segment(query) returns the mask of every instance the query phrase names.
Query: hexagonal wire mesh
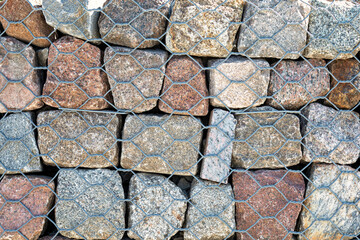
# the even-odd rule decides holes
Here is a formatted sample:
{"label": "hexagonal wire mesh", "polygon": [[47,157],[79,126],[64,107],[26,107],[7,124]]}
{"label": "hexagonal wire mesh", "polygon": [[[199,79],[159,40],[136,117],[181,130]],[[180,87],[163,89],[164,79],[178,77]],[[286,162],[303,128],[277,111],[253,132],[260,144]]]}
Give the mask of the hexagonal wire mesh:
{"label": "hexagonal wire mesh", "polygon": [[359,93],[360,7],[358,1],[340,0],[106,0],[1,0],[0,5],[1,26],[0,67],[0,144],[0,239],[306,239],[360,239],[360,188],[359,159],[360,147]]}

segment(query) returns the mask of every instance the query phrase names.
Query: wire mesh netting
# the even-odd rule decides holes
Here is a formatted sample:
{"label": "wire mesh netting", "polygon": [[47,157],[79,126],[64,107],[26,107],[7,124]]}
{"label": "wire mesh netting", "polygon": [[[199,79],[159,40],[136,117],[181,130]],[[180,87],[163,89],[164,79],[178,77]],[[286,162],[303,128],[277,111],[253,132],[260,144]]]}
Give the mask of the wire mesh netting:
{"label": "wire mesh netting", "polygon": [[360,239],[360,121],[359,117],[360,85],[360,2],[346,0],[73,0],[0,0],[0,198],[0,240],[99,239],[191,239],[210,240],[233,239],[310,239]]}

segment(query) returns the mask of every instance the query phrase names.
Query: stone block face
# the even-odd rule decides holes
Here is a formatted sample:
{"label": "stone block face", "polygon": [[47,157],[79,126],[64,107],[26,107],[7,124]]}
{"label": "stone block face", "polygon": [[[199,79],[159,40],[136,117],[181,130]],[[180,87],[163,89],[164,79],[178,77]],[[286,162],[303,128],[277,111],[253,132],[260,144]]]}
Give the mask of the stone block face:
{"label": "stone block face", "polygon": [[249,110],[252,112],[236,115],[237,124],[235,131],[235,142],[233,143],[232,166],[238,168],[282,168],[299,164],[302,158],[300,124],[299,118],[295,115],[276,111],[270,107],[260,107]]}
{"label": "stone block face", "polygon": [[209,72],[209,77],[210,81],[209,85],[211,98],[211,105],[217,107],[223,107],[232,109],[236,109],[259,106],[263,104],[267,95],[267,91],[270,79],[270,70],[268,69],[270,66],[266,60],[259,60],[255,59],[251,60],[237,56],[233,56],[226,60],[222,59],[214,60],[210,60],[208,65],[212,68]]}
{"label": "stone block face", "polygon": [[308,58],[341,59],[351,58],[355,56],[360,49],[358,46],[360,42],[360,34],[358,30],[360,26],[360,17],[358,13],[360,10],[360,5],[355,1],[339,0],[341,1],[311,0],[312,9],[309,19],[309,29],[308,27],[309,35],[308,44],[304,52],[304,57]]}
{"label": "stone block face", "polygon": [[360,151],[359,145],[360,143],[360,125],[359,114],[354,112],[337,111],[333,108],[324,106],[318,103],[312,103],[301,112],[304,118],[302,129],[304,138],[303,141],[304,145],[303,160],[307,162],[319,162],[343,164],[351,164],[356,162],[359,157]]}
{"label": "stone block face", "polygon": [[232,140],[234,139],[236,122],[235,118],[230,112],[219,109],[214,109],[210,115],[209,128],[208,130],[205,144],[204,157],[202,161],[202,165],[200,177],[203,179],[210,180],[216,182],[227,183],[227,180],[231,166],[232,149]]}
{"label": "stone block face", "polygon": [[95,46],[70,36],[64,36],[55,42],[50,46],[48,60],[48,69],[46,82],[42,94],[47,96],[42,99],[47,105],[55,107],[89,109],[90,110],[98,110],[106,108],[110,105],[108,104],[109,96],[108,94],[109,86],[106,75],[102,70],[96,68],[101,67],[101,50]]}
{"label": "stone block face", "polygon": [[[11,37],[0,37],[0,105],[0,112],[6,112],[9,110],[34,110],[42,107],[43,103],[40,98],[37,98],[41,93],[40,79],[37,70],[34,69],[37,63],[35,52],[33,48]],[[9,80],[16,80],[19,82],[9,82]],[[8,53],[10,51],[13,53]]]}
{"label": "stone block face", "polygon": [[210,181],[196,180],[194,179],[192,183],[190,194],[190,199],[191,203],[188,208],[186,219],[186,227],[190,229],[184,233],[184,239],[187,240],[204,239],[221,240],[229,238],[233,235],[235,228],[235,202],[233,202],[234,196],[232,188],[230,184],[216,184]]}
{"label": "stone block face", "polygon": [[307,184],[306,195],[303,209],[300,216],[300,230],[303,234],[298,237],[302,240],[306,239],[310,240],[321,239],[328,240],[351,239],[360,233],[360,214],[359,210],[360,204],[360,176],[359,172],[349,166],[324,164],[313,164],[310,172],[309,183]]}
{"label": "stone block face", "polygon": [[332,75],[331,80],[331,90],[328,96],[329,104],[334,105],[338,108],[343,109],[353,109],[357,105],[360,100],[360,76],[358,76],[360,69],[360,65],[358,59],[346,59],[342,60],[336,60],[329,64],[329,69]]}
{"label": "stone block face", "polygon": [[52,207],[54,199],[55,184],[50,178],[38,176],[28,176],[14,175],[12,176],[6,176],[1,180],[0,185],[0,239],[3,240],[11,239],[15,240],[32,239],[38,239],[39,237],[45,229],[46,218],[39,216],[48,214]]}
{"label": "stone block face", "polygon": [[300,212],[305,190],[305,184],[303,176],[299,173],[293,172],[289,172],[286,170],[256,170],[258,171],[237,172],[233,173],[233,183],[235,199],[240,201],[236,203],[236,214],[237,230],[246,231],[237,233],[237,239],[241,240],[256,239],[281,239],[292,240],[292,234],[288,234],[289,231],[294,231],[296,226],[296,222]]}
{"label": "stone block face", "polygon": [[166,37],[166,45],[170,51],[178,53],[187,53],[193,56],[210,57],[226,57],[233,50],[236,34],[240,26],[237,22],[241,22],[243,9],[245,1],[241,0],[230,0],[225,2],[221,0],[215,0],[205,1],[197,0],[193,1],[181,0],[175,0],[175,4],[171,15],[170,20],[173,24],[169,25]]}
{"label": "stone block face", "polygon": [[104,62],[114,101],[115,106],[119,109],[131,110],[137,113],[148,111],[156,107],[164,79],[165,65],[167,59],[168,53],[162,50],[132,50],[128,48],[120,47],[108,47],[105,52]]}
{"label": "stone block face", "polygon": [[121,239],[124,233],[125,223],[125,209],[124,192],[122,184],[122,180],[118,172],[106,169],[86,170],[88,169],[73,169],[69,170],[64,170],[59,173],[57,191],[58,200],[56,204],[55,213],[55,220],[58,228],[61,228],[60,234],[68,238],[85,239]]}
{"label": "stone block face", "polygon": [[155,239],[164,239],[168,240],[179,231],[174,228],[181,228],[183,224],[187,207],[186,198],[182,190],[171,181],[163,176],[159,175],[144,173],[138,173],[131,178],[129,188],[129,198],[133,200],[129,203],[129,219],[128,226],[131,230],[128,232],[128,236],[133,239],[139,240],[142,239],[146,240]]}
{"label": "stone block face", "polygon": [[[99,28],[102,39],[109,43],[134,48],[150,48],[158,45],[165,34],[166,27],[168,23],[167,18],[168,20],[172,0],[151,0],[133,1],[113,0],[109,0],[105,2],[99,21]],[[157,40],[146,40],[150,38],[154,38]]]}
{"label": "stone block face", "polygon": [[126,169],[131,169],[139,171],[168,174],[183,175],[195,175],[197,172],[197,163],[200,150],[200,145],[202,137],[202,126],[199,119],[188,116],[170,115],[141,114],[136,116],[132,115],[127,115],[122,135],[122,143],[121,166]]}
{"label": "stone block face", "polygon": [[64,33],[81,39],[88,40],[94,40],[100,37],[98,26],[99,13],[99,9],[103,7],[106,0],[42,0],[43,11],[47,24],[59,30]]}
{"label": "stone block face", "polygon": [[[22,41],[29,42],[39,47],[48,47],[55,38],[56,35],[54,29],[46,23],[44,16],[41,9],[37,9],[32,6],[28,1],[24,0],[9,0],[3,1],[0,5],[0,21],[8,36],[14,37]],[[36,39],[33,37],[40,37],[45,39]],[[9,23],[13,21],[14,22],[21,22],[19,23]]]}
{"label": "stone block face", "polygon": [[295,59],[299,58],[306,46],[308,24],[310,20],[308,16],[311,10],[310,0],[291,0],[285,1],[271,0],[267,1],[257,0],[252,0],[247,2],[246,8],[244,12],[243,20],[244,24],[240,28],[238,44],[238,51],[251,58],[264,58]]}
{"label": "stone block face", "polygon": [[119,150],[116,139],[119,135],[121,120],[116,114],[106,113],[84,112],[64,112],[60,110],[56,110],[39,113],[37,121],[39,138],[38,143],[41,154],[47,154],[42,157],[45,164],[60,167],[104,168],[118,165]]}
{"label": "stone block face", "polygon": [[159,104],[159,109],[164,112],[184,115],[203,116],[207,115],[209,106],[209,100],[204,98],[208,96],[208,91],[206,83],[206,78],[205,71],[203,71],[203,64],[201,59],[193,59],[187,56],[173,56],[168,62],[166,68],[166,75]]}
{"label": "stone block face", "polygon": [[39,151],[36,143],[34,131],[35,131],[35,126],[32,119],[33,115],[29,113],[15,113],[5,117],[0,120],[0,143],[1,147],[0,152],[0,174],[13,174],[22,172],[23,173],[38,172],[42,171],[42,167],[39,156]]}
{"label": "stone block face", "polygon": [[328,71],[326,68],[326,63],[324,60],[312,59],[300,61],[284,60],[274,66],[274,70],[271,73],[270,83],[268,93],[268,95],[273,97],[269,100],[268,104],[279,109],[285,109],[296,110],[309,103],[315,101],[320,97],[324,97],[330,90],[330,76]]}

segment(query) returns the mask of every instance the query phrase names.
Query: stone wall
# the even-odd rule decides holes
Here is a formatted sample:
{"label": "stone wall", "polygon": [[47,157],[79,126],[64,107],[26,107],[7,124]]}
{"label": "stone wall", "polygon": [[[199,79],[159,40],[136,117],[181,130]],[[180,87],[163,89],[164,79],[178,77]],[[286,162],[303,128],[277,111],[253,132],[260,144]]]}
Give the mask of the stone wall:
{"label": "stone wall", "polygon": [[0,240],[71,239],[184,239],[188,240],[257,239],[360,239],[360,107],[360,62],[358,58],[360,39],[360,5],[357,1],[343,0],[133,0],[0,0],[0,74]]}

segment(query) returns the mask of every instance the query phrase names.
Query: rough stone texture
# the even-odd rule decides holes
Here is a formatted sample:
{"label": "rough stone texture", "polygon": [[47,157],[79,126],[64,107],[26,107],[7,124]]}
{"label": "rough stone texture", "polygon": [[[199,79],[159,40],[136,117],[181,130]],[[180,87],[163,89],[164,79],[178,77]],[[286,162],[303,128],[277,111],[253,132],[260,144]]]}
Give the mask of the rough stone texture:
{"label": "rough stone texture", "polygon": [[[174,56],[168,61],[166,69],[166,76],[164,80],[164,85],[162,91],[161,101],[159,103],[159,109],[167,113],[173,113],[184,115],[204,116],[208,114],[209,103],[208,99],[203,99],[208,96],[208,92],[206,84],[206,80],[205,71],[202,70],[203,66],[201,59],[196,59],[194,60],[187,56]],[[175,83],[181,83],[179,84],[173,84]]]}
{"label": "rough stone texture", "polygon": [[360,35],[358,31],[360,27],[360,17],[358,13],[360,10],[360,5],[355,1],[341,0],[337,1],[319,0],[312,0],[311,3],[313,10],[311,11],[308,30],[309,34],[308,45],[304,52],[304,57],[309,58],[341,59],[348,58],[352,58],[360,49],[358,45],[360,42]]}
{"label": "rough stone texture", "polygon": [[0,174],[4,173],[8,174],[21,173],[38,172],[42,171],[40,159],[37,155],[39,155],[39,151],[36,142],[34,132],[35,127],[32,122],[32,115],[29,113],[14,113],[0,120]]}
{"label": "rough stone texture", "polygon": [[[357,105],[360,100],[360,76],[358,76],[360,69],[360,65],[357,59],[347,59],[345,60],[336,60],[329,64],[329,69],[332,74],[331,79],[331,90],[328,96],[329,101],[337,107],[344,109],[352,109]],[[340,81],[347,81],[345,82],[338,82]]]}
{"label": "rough stone texture", "polygon": [[254,59],[250,60],[249,59],[237,56],[233,56],[226,60],[222,59],[214,60],[210,60],[208,66],[214,68],[209,71],[210,83],[209,82],[210,95],[214,97],[210,100],[212,105],[216,107],[223,107],[236,109],[262,105],[266,99],[261,97],[266,97],[270,78],[270,70],[265,68],[269,68],[270,66],[267,61]]}
{"label": "rough stone texture", "polygon": [[307,35],[307,31],[309,20],[308,16],[311,10],[310,0],[288,0],[286,1],[272,0],[265,1],[261,0],[251,0],[248,3],[244,12],[243,24],[240,29],[238,44],[238,51],[249,57],[273,58],[296,59],[300,57],[306,45]]}
{"label": "rough stone texture", "polygon": [[235,199],[240,201],[236,203],[236,215],[237,229],[245,232],[237,233],[237,239],[245,240],[252,239],[281,239],[292,240],[292,234],[288,234],[289,231],[294,231],[297,219],[301,209],[301,205],[305,191],[305,183],[303,177],[300,173],[292,172],[285,170],[259,170],[257,171],[237,172],[233,174],[233,183]]}
{"label": "rough stone texture", "polygon": [[344,164],[351,164],[356,162],[360,153],[360,122],[358,113],[352,112],[337,111],[332,108],[324,106],[318,103],[312,103],[301,112],[304,118],[302,129],[304,148],[304,156],[303,160],[307,162],[320,162]]}
{"label": "rough stone texture", "polygon": [[64,33],[81,39],[88,40],[94,40],[100,37],[98,26],[98,21],[100,13],[99,9],[102,8],[106,0],[43,0],[42,6],[44,10],[43,11],[47,24],[59,30]]}
{"label": "rough stone texture", "polygon": [[168,240],[179,231],[174,228],[181,228],[183,224],[187,207],[186,198],[182,190],[171,181],[163,176],[143,173],[139,173],[131,178],[129,188],[129,198],[133,200],[129,203],[129,211],[128,226],[131,230],[127,232],[130,238],[138,240],[164,239]]}
{"label": "rough stone texture", "polygon": [[[41,94],[40,80],[38,73],[34,68],[36,65],[36,59],[35,52],[31,46],[27,47],[27,45],[11,37],[0,37],[0,93],[0,112],[6,112],[7,109],[14,110],[32,110],[40,108],[43,106],[43,102],[37,96]],[[8,82],[8,80],[16,80],[20,82]],[[14,53],[7,53],[11,51]]]}
{"label": "rough stone texture", "polygon": [[360,208],[360,174],[354,169],[348,166],[321,164],[313,164],[310,173],[309,182],[306,191],[306,198],[302,212],[300,216],[300,231],[304,233],[298,237],[302,240],[306,239],[310,240],[318,240],[316,239],[328,240],[353,239],[360,234],[360,213],[358,209]]}
{"label": "rough stone texture", "polygon": [[[103,40],[107,42],[132,48],[150,48],[160,43],[160,41],[165,33],[166,27],[168,22],[167,19],[169,16],[170,7],[172,0],[148,0],[134,1],[112,0],[108,0],[104,5],[99,21],[99,29]],[[145,40],[150,38],[154,38],[158,40]]]}
{"label": "rough stone texture", "polygon": [[171,15],[170,20],[173,24],[169,25],[166,37],[166,44],[170,51],[175,52],[187,53],[194,56],[211,57],[226,57],[233,50],[236,34],[240,26],[237,22],[241,22],[243,9],[245,1],[241,0],[229,0],[225,2],[222,0],[211,0],[207,1],[197,0],[190,1],[186,0],[175,0],[175,4]]}
{"label": "rough stone texture", "polygon": [[209,127],[207,134],[205,145],[204,153],[204,157],[202,161],[202,165],[200,177],[203,179],[224,183],[228,183],[228,179],[229,171],[231,166],[232,148],[232,139],[234,139],[235,133],[236,120],[233,115],[226,111],[219,109],[214,109],[210,116]]}
{"label": "rough stone texture", "polygon": [[305,61],[296,61],[288,60],[282,61],[274,66],[274,70],[271,73],[268,95],[273,97],[268,102],[269,105],[280,109],[285,109],[296,110],[309,103],[317,100],[317,98],[325,96],[330,91],[330,76],[325,66],[326,62],[324,60],[310,59]]}
{"label": "rough stone texture", "polygon": [[39,65],[39,66],[43,67],[47,67],[47,61],[49,52],[49,48],[44,48],[36,51],[36,55]]}
{"label": "rough stone texture", "polygon": [[235,228],[235,202],[233,202],[234,196],[232,188],[230,184],[222,185],[215,185],[212,182],[199,180],[194,179],[191,187],[190,198],[191,203],[188,209],[186,219],[186,226],[190,230],[184,232],[184,239],[187,240],[207,239],[216,240],[221,240],[226,239],[233,235]]}
{"label": "rough stone texture", "polygon": [[[37,216],[43,215],[47,215],[51,209],[53,204],[54,196],[53,192],[55,188],[55,184],[50,178],[35,176],[26,176],[15,175],[13,176],[6,176],[1,180],[0,185],[0,240],[6,240],[10,239],[15,240],[21,240],[28,239],[33,240],[38,239],[45,228],[46,218]],[[16,230],[11,232],[10,230]]]}
{"label": "rough stone texture", "polygon": [[[168,55],[166,51],[160,50],[136,50],[132,51],[128,48],[118,47],[108,47],[105,52],[104,63],[105,61],[105,68],[108,75],[108,79],[110,84],[115,106],[120,109],[124,109],[131,110],[137,113],[147,111],[156,107],[157,103],[163,83],[165,68],[165,64]],[[148,68],[155,68],[153,69],[146,69]]]}
{"label": "rough stone texture", "polygon": [[249,110],[253,113],[247,113],[236,115],[237,123],[235,133],[236,142],[233,143],[233,167],[250,168],[283,168],[286,166],[292,166],[298,164],[302,158],[300,124],[299,118],[295,115],[276,111],[270,107],[260,107]]}
{"label": "rough stone texture", "polygon": [[[200,145],[202,137],[202,126],[200,120],[189,116],[143,114],[141,115],[127,115],[122,135],[122,143],[121,166],[126,169],[131,169],[139,171],[161,173],[165,174],[186,175],[195,175],[197,172],[197,167],[198,155],[200,151]],[[188,140],[186,141],[178,141],[180,140]]]}
{"label": "rough stone texture", "polygon": [[68,238],[85,239],[111,239],[109,240],[121,239],[124,233],[125,223],[125,208],[124,193],[121,176],[115,171],[104,169],[88,170],[80,169],[62,170],[58,177],[57,194],[59,199],[55,209],[55,220],[58,227],[64,229],[59,233]]}
{"label": "rough stone texture", "polygon": [[[48,62],[49,68],[48,67],[47,79],[43,91],[43,95],[48,95],[42,99],[46,104],[53,107],[76,108],[96,110],[107,108],[110,104],[106,101],[110,98],[108,94],[109,86],[106,75],[102,70],[93,68],[102,67],[101,60],[101,50],[97,47],[78,39],[69,36],[65,36],[53,43],[49,50]],[[92,97],[101,97],[92,99]]]}
{"label": "rough stone texture", "polygon": [[[22,41],[29,42],[39,47],[48,47],[55,38],[56,34],[53,28],[46,23],[44,16],[41,9],[34,8],[27,0],[9,0],[0,2],[0,21],[8,36],[14,37]],[[20,23],[9,23],[12,21]],[[39,37],[44,39],[34,39]]]}
{"label": "rough stone texture", "polygon": [[40,152],[47,155],[42,157],[45,164],[60,167],[76,167],[78,166],[88,168],[101,168],[113,166],[118,166],[118,161],[119,149],[116,142],[120,129],[121,119],[114,114],[106,113],[84,112],[65,112],[58,110],[39,113],[37,122],[39,138],[38,141]]}

